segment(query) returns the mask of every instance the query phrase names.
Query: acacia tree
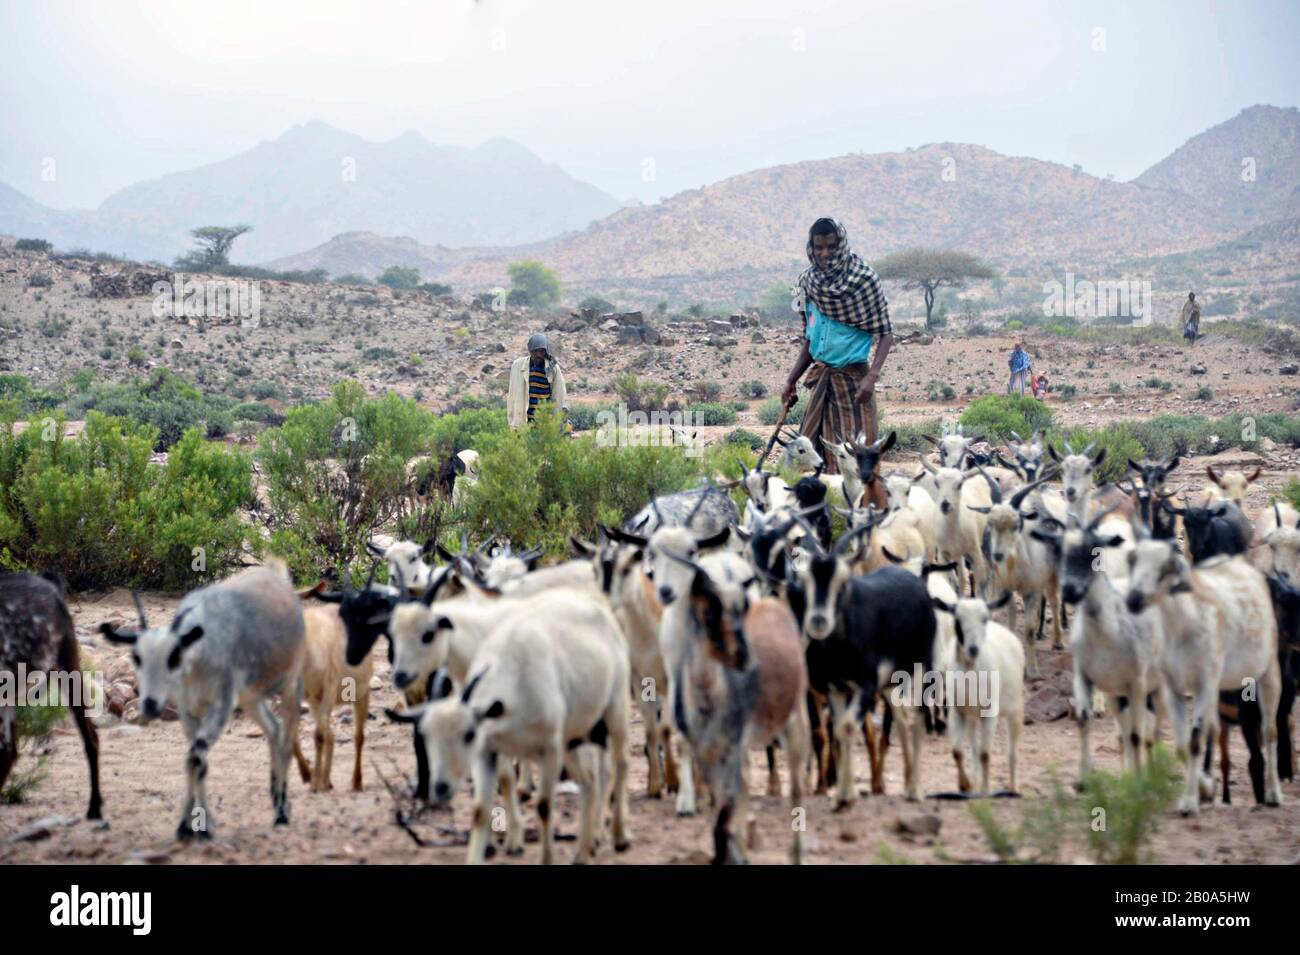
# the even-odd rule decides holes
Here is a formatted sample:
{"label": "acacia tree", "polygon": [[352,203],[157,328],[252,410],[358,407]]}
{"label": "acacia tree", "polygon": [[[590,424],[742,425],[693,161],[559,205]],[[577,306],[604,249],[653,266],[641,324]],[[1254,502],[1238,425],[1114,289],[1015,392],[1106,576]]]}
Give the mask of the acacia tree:
{"label": "acacia tree", "polygon": [[196,269],[210,269],[229,265],[228,258],[229,251],[235,240],[253,229],[249,224],[230,227],[211,226],[198,228],[190,232],[198,247],[177,259],[177,266]]}
{"label": "acacia tree", "polygon": [[936,290],[942,287],[962,288],[967,280],[994,278],[995,272],[975,256],[964,252],[910,248],[883,258],[873,266],[880,279],[900,281],[905,290],[919,290],[923,292],[926,309],[926,328],[932,328],[932,316]]}
{"label": "acacia tree", "polygon": [[508,265],[508,273],[512,284],[512,288],[507,300],[513,304],[521,304],[547,306],[559,301],[561,293],[561,285],[555,272],[547,268],[538,260],[526,260]]}

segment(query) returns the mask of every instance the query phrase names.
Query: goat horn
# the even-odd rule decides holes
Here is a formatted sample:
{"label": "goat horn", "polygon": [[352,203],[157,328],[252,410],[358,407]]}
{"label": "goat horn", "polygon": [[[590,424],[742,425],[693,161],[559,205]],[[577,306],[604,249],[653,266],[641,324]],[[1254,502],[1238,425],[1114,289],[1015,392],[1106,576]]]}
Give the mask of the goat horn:
{"label": "goat horn", "polygon": [[1073,455],[1076,453],[1073,449],[1070,441],[1066,440],[1063,443],[1068,455]]}
{"label": "goat horn", "polygon": [[[131,592],[138,615],[140,624],[142,630],[147,630],[148,626],[144,609],[141,598],[138,592],[133,589]],[[1281,520],[1279,515],[1278,525],[1281,526]]]}
{"label": "goat horn", "polygon": [[1018,443],[1024,443],[1022,438],[1015,430],[1011,430],[1008,432],[1014,440]]}
{"label": "goat horn", "polygon": [[1019,511],[1020,506],[1028,495],[1032,490],[1043,483],[1046,479],[1040,478],[1035,481],[1018,490],[1012,497],[1009,503],[1014,510]]}
{"label": "goat horn", "polygon": [[376,559],[372,564],[365,588],[368,590],[373,585],[377,570],[380,561]]}

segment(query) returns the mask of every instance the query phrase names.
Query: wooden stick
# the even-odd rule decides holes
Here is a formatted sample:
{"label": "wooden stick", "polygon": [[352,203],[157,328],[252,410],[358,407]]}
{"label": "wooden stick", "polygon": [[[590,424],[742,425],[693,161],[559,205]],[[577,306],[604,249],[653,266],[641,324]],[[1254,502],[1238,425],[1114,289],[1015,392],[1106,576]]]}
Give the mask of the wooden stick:
{"label": "wooden stick", "polygon": [[784,406],[775,428],[767,444],[763,453],[758,460],[760,465],[766,460],[767,456],[771,453],[781,429],[785,422],[789,412],[795,402],[792,402]]}

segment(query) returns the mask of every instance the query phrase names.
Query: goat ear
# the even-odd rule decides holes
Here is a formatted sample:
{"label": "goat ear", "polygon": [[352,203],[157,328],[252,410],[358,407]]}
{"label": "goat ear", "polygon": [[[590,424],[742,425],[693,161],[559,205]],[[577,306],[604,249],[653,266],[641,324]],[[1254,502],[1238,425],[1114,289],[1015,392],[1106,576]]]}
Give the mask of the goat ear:
{"label": "goat ear", "polygon": [[970,437],[966,439],[968,446],[983,442],[986,440],[986,435],[982,433],[975,436]]}
{"label": "goat ear", "polygon": [[1141,473],[1142,469],[1140,465],[1135,462],[1130,458],[1128,458],[1127,463],[1129,471],[1136,471]]}
{"label": "goat ear", "polygon": [[590,544],[570,534],[568,539],[571,552],[578,558],[589,557],[593,555],[597,549],[594,544]]}
{"label": "goat ear", "polygon": [[1124,537],[1117,535],[1113,535],[1108,538],[1099,540],[1098,543],[1102,546],[1107,548],[1120,546],[1126,542]]}
{"label": "goat ear", "polygon": [[1262,472],[1262,465],[1256,467],[1254,473],[1246,477],[1247,484],[1255,482]]}
{"label": "goat ear", "polygon": [[934,609],[951,614],[955,612],[955,604],[950,603],[937,596],[932,596],[931,601]]}
{"label": "goat ear", "polygon": [[985,506],[977,506],[967,505],[967,509],[979,513],[987,515],[991,512],[991,507]]}
{"label": "goat ear", "polygon": [[398,711],[390,707],[385,707],[383,711],[390,721],[397,723],[401,723],[410,724],[419,722],[420,718],[423,713],[423,706],[408,709],[405,711]]}
{"label": "goat ear", "polygon": [[506,712],[504,704],[499,698],[493,702],[486,710],[474,713],[476,722],[488,719],[494,719],[502,717]]}
{"label": "goat ear", "polygon": [[919,436],[923,439],[929,442],[937,447],[940,443],[939,439],[931,435],[923,433]]}
{"label": "goat ear", "polygon": [[99,626],[99,632],[112,642],[121,644],[132,645],[136,643],[139,636],[138,632],[126,629],[118,629],[108,622],[102,622]]}
{"label": "goat ear", "polygon": [[1223,487],[1222,483],[1218,475],[1216,474],[1212,465],[1207,465],[1206,470],[1206,474],[1213,483],[1221,488]]}
{"label": "goat ear", "polygon": [[1002,608],[1010,601],[1012,594],[1010,591],[1004,591],[1000,597],[995,602],[988,604],[989,609],[994,610]]}
{"label": "goat ear", "polygon": [[1096,456],[1092,458],[1092,467],[1098,467],[1103,463],[1107,454],[1107,449],[1104,447],[1097,452]]}
{"label": "goat ear", "polygon": [[190,647],[204,635],[204,631],[202,625],[196,625],[179,637],[179,645],[182,649]]}
{"label": "goat ear", "polygon": [[1053,446],[1049,445],[1047,449],[1050,457],[1057,463],[1061,463],[1061,457]]}
{"label": "goat ear", "polygon": [[893,447],[897,440],[897,432],[892,430],[878,449],[881,454],[883,454]]}
{"label": "goat ear", "polygon": [[464,460],[457,455],[452,457],[452,467],[457,473],[463,475],[466,471],[466,466]]}
{"label": "goat ear", "polygon": [[366,541],[366,550],[373,555],[380,558],[384,556],[385,551],[377,546],[371,541]]}
{"label": "goat ear", "polygon": [[438,557],[446,562],[450,563],[454,561],[456,556],[449,552],[444,546],[439,543],[435,544],[435,550]]}
{"label": "goat ear", "polygon": [[730,526],[726,526],[720,531],[708,537],[701,539],[697,539],[697,545],[700,550],[718,547],[725,545],[730,535]]}
{"label": "goat ear", "polygon": [[427,557],[433,553],[438,545],[436,539],[430,537],[421,548],[421,556]]}
{"label": "goat ear", "polygon": [[1054,550],[1059,552],[1060,544],[1060,537],[1055,533],[1037,527],[1030,530],[1030,536],[1035,539],[1052,547]]}

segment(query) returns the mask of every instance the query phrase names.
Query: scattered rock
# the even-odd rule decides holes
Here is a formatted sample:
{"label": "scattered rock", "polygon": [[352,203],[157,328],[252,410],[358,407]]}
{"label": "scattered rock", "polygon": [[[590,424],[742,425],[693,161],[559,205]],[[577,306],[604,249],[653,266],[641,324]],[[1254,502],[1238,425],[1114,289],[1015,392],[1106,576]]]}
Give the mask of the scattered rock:
{"label": "scattered rock", "polygon": [[616,343],[621,345],[638,344],[643,342],[642,329],[638,326],[619,326]]}
{"label": "scattered rock", "polygon": [[42,819],[9,837],[7,841],[12,843],[23,842],[36,842],[49,838],[57,830],[74,824],[78,821],[77,817],[50,816]]}
{"label": "scattered rock", "polygon": [[1300,365],[1293,362],[1282,365],[1278,370],[1281,375],[1294,376],[1300,373]]}
{"label": "scattered rock", "polygon": [[913,816],[907,817],[900,816],[895,819],[893,830],[898,833],[919,836],[937,836],[941,827],[941,820],[938,815],[930,813],[924,813]]}
{"label": "scattered rock", "polygon": [[1065,694],[1055,686],[1049,684],[1042,687],[1030,696],[1025,705],[1026,722],[1042,723],[1055,721],[1065,717],[1069,711],[1069,701]]}
{"label": "scattered rock", "polygon": [[1204,364],[1196,363],[1189,368],[1189,372],[1194,375],[1203,375],[1207,373],[1207,368]]}

